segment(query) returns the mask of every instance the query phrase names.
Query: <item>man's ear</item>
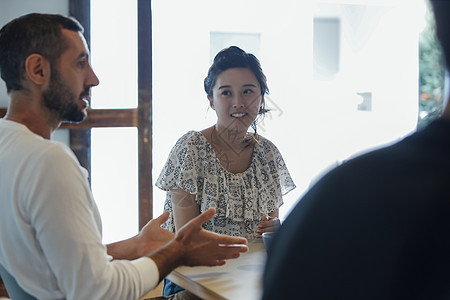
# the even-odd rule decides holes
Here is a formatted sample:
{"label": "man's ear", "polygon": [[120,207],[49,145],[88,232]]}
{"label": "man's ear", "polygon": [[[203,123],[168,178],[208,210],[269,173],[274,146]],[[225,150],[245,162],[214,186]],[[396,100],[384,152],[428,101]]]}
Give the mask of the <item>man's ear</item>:
{"label": "man's ear", "polygon": [[25,73],[27,78],[31,81],[37,85],[44,85],[50,77],[50,65],[49,61],[39,54],[32,54],[27,57],[25,64]]}

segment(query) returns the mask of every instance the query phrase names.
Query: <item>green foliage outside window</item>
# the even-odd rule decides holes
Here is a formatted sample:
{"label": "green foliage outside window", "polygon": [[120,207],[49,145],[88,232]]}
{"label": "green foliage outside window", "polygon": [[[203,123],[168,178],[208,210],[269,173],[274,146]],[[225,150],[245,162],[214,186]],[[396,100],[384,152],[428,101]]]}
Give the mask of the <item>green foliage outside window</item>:
{"label": "green foliage outside window", "polygon": [[426,21],[426,26],[419,37],[419,114],[417,127],[419,130],[441,115],[443,108],[443,98],[445,71],[442,52],[439,43],[435,34],[435,23],[433,14],[429,6],[428,0],[426,3],[428,7],[425,17]]}

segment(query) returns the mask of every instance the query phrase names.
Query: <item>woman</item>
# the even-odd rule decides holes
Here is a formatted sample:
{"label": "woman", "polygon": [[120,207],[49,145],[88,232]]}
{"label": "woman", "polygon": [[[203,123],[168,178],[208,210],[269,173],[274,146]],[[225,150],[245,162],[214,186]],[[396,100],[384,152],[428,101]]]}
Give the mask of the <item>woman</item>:
{"label": "woman", "polygon": [[[279,226],[278,211],[283,202],[282,196],[295,187],[281,155],[275,145],[255,131],[257,120],[266,113],[264,95],[268,93],[268,87],[258,59],[253,55],[245,52],[237,47],[233,46],[223,50],[217,54],[204,82],[204,86],[210,106],[217,114],[216,124],[199,132],[190,131],[180,138],[173,148],[155,185],[168,192],[164,209],[173,212],[163,227],[174,232],[191,219],[210,207],[216,208],[216,216],[205,224],[204,228],[214,232],[253,239],[260,237],[263,232],[273,231]],[[254,133],[248,133],[249,126],[253,128]]]}

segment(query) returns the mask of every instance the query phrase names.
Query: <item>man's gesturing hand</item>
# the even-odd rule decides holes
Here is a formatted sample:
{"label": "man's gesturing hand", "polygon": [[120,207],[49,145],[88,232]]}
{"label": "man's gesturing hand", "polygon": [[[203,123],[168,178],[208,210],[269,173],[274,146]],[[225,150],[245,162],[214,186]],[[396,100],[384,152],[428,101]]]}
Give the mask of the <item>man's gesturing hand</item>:
{"label": "man's gesturing hand", "polygon": [[156,263],[160,272],[160,280],[167,276],[172,270],[181,265],[194,266],[200,265],[209,266],[223,265],[226,259],[236,258],[240,256],[240,253],[248,251],[247,242],[246,238],[228,236],[215,233],[206,230],[202,228],[202,224],[209,220],[215,215],[215,208],[211,208],[206,211],[184,225],[176,234],[174,239],[161,249],[149,255]]}
{"label": "man's gesturing hand", "polygon": [[198,265],[205,265],[212,266],[225,264],[225,259],[235,258],[239,257],[241,252],[246,252],[248,249],[246,245],[247,241],[245,238],[228,236],[215,233],[206,230],[202,228],[202,224],[211,219],[215,213],[215,209],[211,208],[206,211],[183,226],[175,236],[175,240],[179,245],[185,254],[181,263],[183,265],[193,266]]}

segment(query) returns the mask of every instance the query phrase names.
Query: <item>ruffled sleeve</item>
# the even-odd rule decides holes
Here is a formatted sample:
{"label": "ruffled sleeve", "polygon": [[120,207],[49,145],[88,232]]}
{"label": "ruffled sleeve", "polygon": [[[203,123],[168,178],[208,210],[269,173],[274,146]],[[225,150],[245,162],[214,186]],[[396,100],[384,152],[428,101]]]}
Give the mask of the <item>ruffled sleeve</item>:
{"label": "ruffled sleeve", "polygon": [[190,131],[180,138],[172,149],[165,165],[156,182],[156,186],[166,191],[173,189],[182,189],[191,194],[197,194],[197,182],[198,174],[201,169],[196,162],[198,161],[198,147],[196,147],[196,139],[198,139],[195,131]]}
{"label": "ruffled sleeve", "polygon": [[282,195],[283,196],[296,187],[292,179],[280,152],[274,144],[265,138],[261,137],[259,144],[255,148],[254,156],[255,170],[255,182],[258,192],[258,197],[255,209],[264,215],[279,208],[283,203]]}

